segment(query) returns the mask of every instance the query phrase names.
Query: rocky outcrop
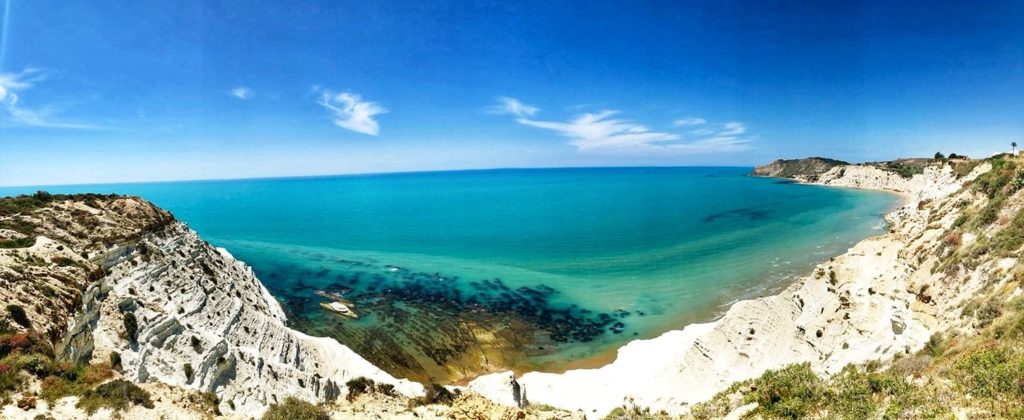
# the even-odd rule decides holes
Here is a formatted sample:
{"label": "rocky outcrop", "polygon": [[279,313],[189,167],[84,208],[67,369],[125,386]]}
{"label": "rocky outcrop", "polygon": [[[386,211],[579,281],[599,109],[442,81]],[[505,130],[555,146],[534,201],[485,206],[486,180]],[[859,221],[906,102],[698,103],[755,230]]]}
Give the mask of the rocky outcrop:
{"label": "rocky outcrop", "polygon": [[757,176],[790,178],[813,182],[818,176],[837,166],[848,165],[845,162],[833,159],[817,157],[800,159],[782,159],[776,160],[767,165],[761,166],[756,166],[751,175]]}
{"label": "rocky outcrop", "polygon": [[[960,322],[958,308],[985,284],[979,280],[1005,262],[991,261],[977,266],[959,282],[951,282],[934,269],[942,255],[943,238],[963,210],[963,203],[975,201],[974,193],[961,186],[991,167],[982,164],[966,177],[956,179],[947,168],[929,168],[907,180],[881,169],[856,166],[837,166],[823,173],[817,181],[824,185],[878,189],[903,193],[910,201],[885,217],[891,227],[888,233],[862,241],[844,254],[817,266],[815,271],[776,295],[735,303],[718,321],[689,326],[649,340],[635,341],[621,348],[615,361],[601,368],[573,370],[560,374],[530,372],[517,379],[529,392],[531,401],[601,416],[616,407],[633,405],[682,415],[695,403],[705,401],[731,384],[789,364],[807,362],[819,373],[835,373],[849,364],[888,358],[918,350],[934,332],[956,327]],[[498,373],[472,381],[468,388],[498,401],[505,401],[511,390]]]}
{"label": "rocky outcrop", "polygon": [[[896,173],[870,165],[846,165],[834,167],[818,177],[815,183],[822,185],[857,188],[895,192],[907,194],[913,201],[932,200],[944,197],[954,193],[961,188],[965,180],[957,177],[952,167],[948,165],[934,165],[925,167],[922,174],[906,178]],[[991,164],[986,162],[981,164],[975,169],[976,173],[986,172],[991,169]]]}
{"label": "rocky outcrop", "polygon": [[284,310],[246,265],[234,259],[226,250],[214,248],[170,214],[139,198],[110,196],[46,196],[38,201],[23,197],[9,214],[0,214],[0,228],[32,239],[30,245],[0,250],[0,279],[9,286],[0,291],[4,304],[24,305],[32,329],[51,332],[58,357],[74,362],[107,362],[116,352],[122,376],[138,383],[154,382],[218,395],[220,412],[244,416],[258,416],[270,405],[292,395],[310,401],[333,401],[346,393],[346,382],[359,376],[394,385],[397,392],[411,397],[423,394],[423,385],[393,378],[333,339],[308,336],[287,327]]}
{"label": "rocky outcrop", "polygon": [[[293,396],[312,401],[332,401],[344,394],[346,381],[358,377],[366,377],[381,383],[392,383],[401,394],[412,396],[422,393],[422,385],[393,378],[333,339],[312,337],[287,328],[285,315],[280,306],[249,268],[222,249],[217,251],[181,222],[175,222],[162,231],[145,236],[123,252],[100,281],[87,290],[83,312],[75,320],[65,353],[79,357],[107,361],[111,352],[119,353],[125,376],[136,382],[153,381],[218,394],[222,412],[258,415],[269,405]],[[133,317],[139,327],[134,334],[126,330],[125,317]],[[91,352],[79,349],[84,341],[82,334],[91,335]]]}

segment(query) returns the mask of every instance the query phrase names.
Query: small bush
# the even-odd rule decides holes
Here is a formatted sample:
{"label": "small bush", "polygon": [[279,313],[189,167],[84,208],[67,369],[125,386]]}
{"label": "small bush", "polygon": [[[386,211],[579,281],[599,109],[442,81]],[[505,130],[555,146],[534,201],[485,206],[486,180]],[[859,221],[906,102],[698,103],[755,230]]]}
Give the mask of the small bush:
{"label": "small bush", "polygon": [[294,397],[288,397],[283,402],[271,405],[262,418],[264,420],[294,420],[298,419],[309,420],[329,420],[330,416],[323,408],[318,406]]}
{"label": "small bush", "polygon": [[434,404],[451,405],[457,396],[457,392],[453,393],[443,386],[438,384],[430,384],[426,389],[425,395],[414,399],[410,401],[411,405],[427,405]]}
{"label": "small bush", "polygon": [[109,357],[109,361],[110,365],[113,369],[120,370],[123,368],[121,356],[118,352],[111,352]]}
{"label": "small bush", "polygon": [[51,404],[58,399],[69,396],[81,396],[88,392],[92,387],[112,377],[113,373],[109,365],[102,364],[97,365],[77,366],[58,376],[47,376],[40,384],[40,397]]}
{"label": "small bush", "polygon": [[394,385],[386,383],[377,384],[377,391],[382,394],[387,396],[394,397],[398,396],[398,393],[394,386]]}
{"label": "small bush", "polygon": [[797,418],[804,418],[814,414],[823,397],[822,381],[811,369],[809,363],[804,363],[790,366],[779,370],[769,371],[755,381],[757,388],[745,396],[746,403],[757,402],[770,417]]}
{"label": "small bush", "polygon": [[960,374],[955,378],[965,390],[975,396],[994,398],[998,397],[1019,399],[1024,397],[1024,358],[1019,350],[1013,350],[1003,347],[994,347],[984,349],[968,356],[958,362],[956,367]]}
{"label": "small bush", "polygon": [[214,392],[196,392],[195,393],[189,394],[187,398],[193,404],[197,406],[201,411],[215,415],[220,415],[222,414],[219,409],[220,399]]}
{"label": "small bush", "polygon": [[994,299],[987,301],[976,313],[979,327],[985,327],[992,324],[995,319],[1001,315],[1001,311],[1000,304]]}
{"label": "small bush", "polygon": [[118,379],[101,385],[93,390],[86,391],[79,400],[77,407],[82,409],[91,415],[101,408],[109,408],[115,411],[120,411],[132,405],[137,405],[152,409],[154,406],[148,392],[142,389],[133,383],[122,379]]}
{"label": "small bush", "polygon": [[192,382],[192,381],[194,377],[194,370],[191,364],[187,363],[183,366],[185,376],[186,378],[186,382],[188,383]]}
{"label": "small bush", "polygon": [[133,312],[128,312],[123,314],[123,322],[126,334],[130,342],[135,343],[137,339],[138,329],[138,324],[135,316]]}
{"label": "small bush", "polygon": [[0,397],[6,396],[7,393],[20,389],[23,386],[24,380],[15,367],[9,364],[0,363]]}
{"label": "small bush", "polygon": [[938,357],[944,352],[946,341],[944,335],[940,332],[935,332],[929,339],[919,353],[920,354],[934,357]]}
{"label": "small bush", "polygon": [[24,328],[31,329],[32,327],[31,323],[24,309],[20,305],[10,304],[6,308],[12,320]]}
{"label": "small bush", "polygon": [[346,399],[350,402],[354,401],[360,395],[374,392],[375,388],[375,383],[373,380],[363,377],[357,377],[347,382],[346,385],[348,391]]}
{"label": "small bush", "polygon": [[89,389],[81,384],[72,382],[57,376],[48,376],[40,384],[40,392],[38,396],[52,405],[57,400],[68,396],[81,395]]}

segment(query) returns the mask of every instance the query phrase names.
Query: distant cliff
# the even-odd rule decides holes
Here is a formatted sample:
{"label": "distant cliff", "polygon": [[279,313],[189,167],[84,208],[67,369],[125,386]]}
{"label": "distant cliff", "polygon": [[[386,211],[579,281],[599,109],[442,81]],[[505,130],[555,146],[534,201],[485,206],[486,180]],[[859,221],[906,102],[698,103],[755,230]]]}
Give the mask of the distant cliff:
{"label": "distant cliff", "polygon": [[848,165],[848,163],[838,160],[819,157],[811,157],[802,159],[779,159],[774,161],[769,164],[755,167],[752,175],[757,176],[790,178],[813,182],[822,174],[837,166]]}

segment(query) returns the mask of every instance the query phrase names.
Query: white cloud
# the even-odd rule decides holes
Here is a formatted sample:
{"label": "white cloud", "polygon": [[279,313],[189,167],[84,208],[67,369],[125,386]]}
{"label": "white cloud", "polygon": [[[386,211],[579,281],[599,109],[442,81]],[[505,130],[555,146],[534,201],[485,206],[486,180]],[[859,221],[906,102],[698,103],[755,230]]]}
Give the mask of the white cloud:
{"label": "white cloud", "polygon": [[50,112],[45,108],[31,108],[23,105],[20,94],[31,89],[38,83],[45,79],[44,73],[38,69],[28,68],[19,73],[0,73],[0,125],[7,126],[21,126],[55,128],[91,129],[96,127],[83,124],[54,121],[49,116]]}
{"label": "white cloud", "polygon": [[707,123],[706,119],[695,117],[686,117],[673,121],[673,125],[678,127],[687,126],[702,125]]}
{"label": "white cloud", "polygon": [[236,87],[229,90],[228,94],[238,99],[245,100],[252,98],[253,94],[252,90],[246,87]]}
{"label": "white cloud", "polygon": [[518,117],[525,117],[532,116],[538,112],[539,108],[525,104],[515,98],[507,97],[498,97],[497,100],[499,103],[490,109],[490,112],[496,114],[507,114],[514,115]]}
{"label": "white cloud", "polygon": [[[690,153],[716,153],[750,150],[752,138],[746,135],[747,129],[745,125],[739,122],[730,122],[723,124],[712,124],[702,118],[687,118],[674,121],[673,125],[679,127],[702,126],[685,134],[668,131],[652,130],[646,126],[618,117],[619,112],[612,110],[580,114],[567,121],[552,121],[529,118],[521,113],[509,111],[503,113],[517,115],[516,121],[521,124],[549,130],[569,139],[571,144],[581,151],[661,152]],[[518,100],[513,103],[523,105]],[[535,109],[529,115],[536,113]]]}
{"label": "white cloud", "polygon": [[540,121],[524,118],[516,119],[521,124],[552,130],[571,139],[571,143],[581,150],[608,149],[618,149],[648,146],[655,142],[678,140],[680,136],[676,134],[653,131],[642,125],[632,123],[626,120],[613,118],[617,111],[606,110],[595,113],[584,113],[567,122]]}
{"label": "white cloud", "polygon": [[363,101],[359,95],[348,92],[335,93],[315,86],[313,90],[321,94],[318,103],[333,113],[333,123],[342,128],[376,137],[379,133],[379,125],[374,116],[388,112],[385,108],[373,102]]}
{"label": "white cloud", "polygon": [[717,133],[718,136],[733,136],[745,134],[747,130],[746,126],[743,123],[734,121],[724,124],[722,130]]}

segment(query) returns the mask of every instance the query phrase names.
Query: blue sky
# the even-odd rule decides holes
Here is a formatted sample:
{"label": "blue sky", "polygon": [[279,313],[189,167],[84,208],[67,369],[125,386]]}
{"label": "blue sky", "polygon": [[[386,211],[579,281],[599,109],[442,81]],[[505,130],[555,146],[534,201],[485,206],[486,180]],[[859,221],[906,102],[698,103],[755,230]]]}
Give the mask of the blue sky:
{"label": "blue sky", "polygon": [[981,156],[1008,149],[1010,140],[1024,141],[1024,1],[940,2],[847,1],[553,2],[234,1],[217,2],[0,0],[5,9],[0,47],[0,186],[273,176],[474,168],[629,165],[751,165],[782,157],[822,155],[857,161],[928,155],[938,150]]}

